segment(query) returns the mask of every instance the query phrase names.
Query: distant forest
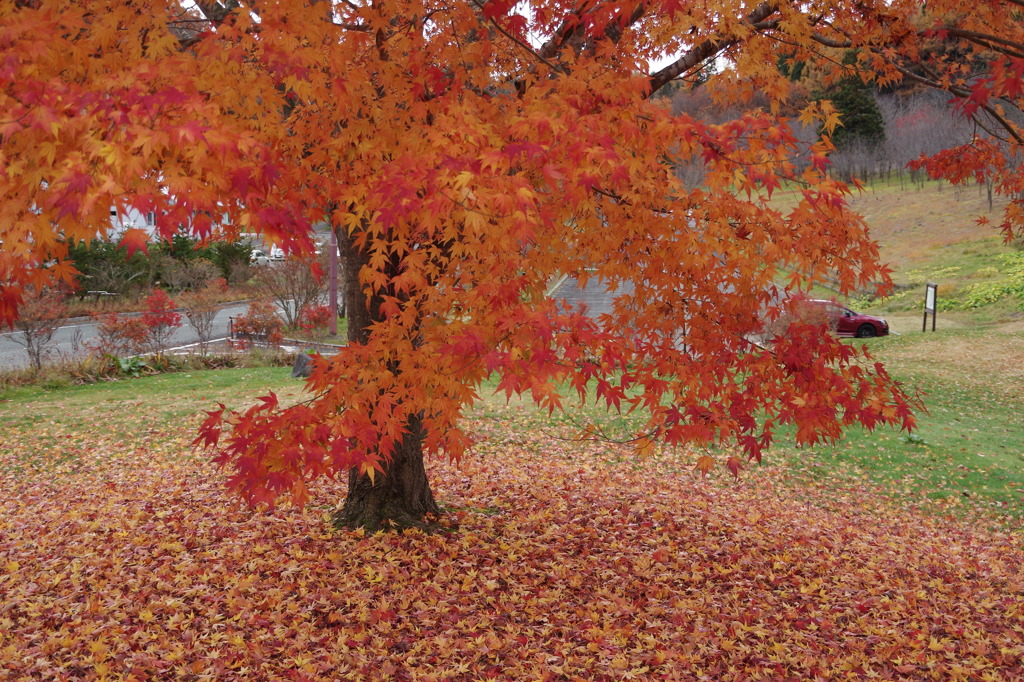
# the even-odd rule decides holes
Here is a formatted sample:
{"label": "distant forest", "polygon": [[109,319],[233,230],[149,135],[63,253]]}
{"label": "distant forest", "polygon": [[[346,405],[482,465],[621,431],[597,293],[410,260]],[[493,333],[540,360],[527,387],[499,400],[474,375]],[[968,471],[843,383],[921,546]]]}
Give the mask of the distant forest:
{"label": "distant forest", "polygon": [[[869,182],[880,178],[920,184],[927,178],[922,171],[908,171],[907,164],[912,160],[955,146],[969,143],[975,134],[985,136],[985,132],[955,110],[948,93],[924,89],[895,89],[884,92],[853,77],[825,87],[802,80],[794,83],[792,97],[782,108],[792,110],[794,131],[800,141],[810,145],[819,139],[820,132],[816,127],[799,125],[795,120],[797,111],[809,101],[828,99],[843,116],[844,125],[835,132],[833,139],[837,150],[831,154],[832,174],[846,181],[854,177]],[[725,123],[743,112],[737,108],[717,104],[711,85],[685,83],[663,94],[674,113],[685,113],[710,123]],[[690,164],[679,166],[678,174],[688,183],[699,184],[703,177],[702,163],[695,158]],[[767,107],[769,103],[754,96],[747,108]]]}

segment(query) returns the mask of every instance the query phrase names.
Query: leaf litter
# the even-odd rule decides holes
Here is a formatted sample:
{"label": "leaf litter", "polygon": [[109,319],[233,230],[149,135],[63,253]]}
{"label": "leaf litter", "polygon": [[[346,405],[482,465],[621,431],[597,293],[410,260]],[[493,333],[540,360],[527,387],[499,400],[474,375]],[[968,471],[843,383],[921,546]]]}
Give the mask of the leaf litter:
{"label": "leaf litter", "polygon": [[240,679],[565,679],[570,680],[669,679],[746,680],[810,679],[1001,680],[1024,677],[1024,556],[1018,535],[973,529],[966,523],[898,510],[867,490],[812,488],[798,498],[770,472],[706,478],[694,472],[692,453],[659,451],[638,466],[627,446],[556,440],[513,407],[490,408],[471,423],[478,445],[458,466],[435,460],[428,465],[436,496],[446,506],[437,533],[371,534],[331,531],[326,514],[344,494],[344,483],[319,482],[306,509],[249,510],[223,489],[223,473],[188,450],[195,426],[142,430],[127,440],[104,429],[103,421],[10,428],[0,447],[0,677],[55,680]]}

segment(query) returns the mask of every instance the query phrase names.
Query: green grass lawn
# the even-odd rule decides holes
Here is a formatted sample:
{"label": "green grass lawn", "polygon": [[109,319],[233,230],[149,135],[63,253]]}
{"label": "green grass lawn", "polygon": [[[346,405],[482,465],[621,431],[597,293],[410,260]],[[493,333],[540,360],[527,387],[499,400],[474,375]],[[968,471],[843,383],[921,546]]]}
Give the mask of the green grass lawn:
{"label": "green grass lawn", "polygon": [[[887,497],[901,505],[920,507],[943,514],[973,514],[998,526],[1024,528],[1024,392],[1024,335],[987,330],[960,329],[921,334],[920,329],[896,336],[868,340],[872,352],[909,391],[920,393],[927,411],[918,414],[918,428],[912,435],[887,429],[872,432],[859,428],[851,429],[840,443],[799,448],[792,444],[792,430],[780,430],[775,444],[760,465],[750,464],[742,475],[784,477],[799,495],[801,488],[814,488],[816,499],[822,499],[822,487],[860,488]],[[582,432],[586,424],[594,421],[610,439],[626,438],[639,427],[640,417],[607,413],[594,407],[551,416],[537,410],[515,417],[525,428],[540,428],[553,439],[571,438]],[[503,396],[486,397],[478,415],[507,420],[514,411],[505,409]],[[632,447],[610,448],[606,456],[617,459],[632,456]],[[728,486],[733,479],[719,469],[719,482]]]}
{"label": "green grass lawn", "polygon": [[286,397],[298,394],[303,383],[290,378],[291,369],[286,367],[259,367],[179,372],[49,389],[36,385],[8,388],[0,393],[0,429],[66,432],[78,430],[126,438],[154,430],[192,426],[202,411],[212,409],[219,402],[238,409],[271,389]]}
{"label": "green grass lawn", "polygon": [[[742,476],[774,476],[790,482],[796,494],[813,487],[819,500],[822,487],[862,487],[905,505],[927,508],[942,513],[977,514],[1000,525],[1019,528],[1024,522],[1024,415],[1020,411],[1024,373],[1024,335],[976,330],[952,330],[931,334],[915,333],[870,340],[870,348],[909,389],[921,391],[926,408],[915,434],[854,429],[838,444],[796,449],[782,434],[761,465],[748,465]],[[288,367],[183,372],[50,390],[37,387],[10,389],[0,395],[0,429],[9,434],[19,433],[45,444],[57,439],[115,438],[129,444],[161,435],[189,440],[203,411],[221,402],[237,410],[272,389],[286,402],[300,398],[303,382],[291,379]],[[554,442],[577,437],[587,423],[595,421],[610,440],[605,457],[618,460],[632,456],[632,447],[611,442],[630,436],[639,418],[607,413],[596,408],[551,415],[538,410],[524,410],[515,399],[510,407],[489,383],[482,388],[483,399],[468,418],[506,423],[512,433],[516,428],[539,429]],[[732,485],[732,477],[720,469],[714,474],[721,485]]]}
{"label": "green grass lawn", "polygon": [[927,411],[918,414],[919,425],[912,435],[887,429],[871,432],[859,428],[851,429],[839,444],[798,448],[781,442],[766,458],[761,468],[782,470],[798,486],[863,486],[878,491],[904,505],[918,506],[943,513],[974,513],[1009,527],[1024,528],[1024,414],[1021,410],[1024,381],[1024,335],[982,330],[951,330],[925,334],[918,332],[870,340],[871,351],[906,388],[920,393]]}

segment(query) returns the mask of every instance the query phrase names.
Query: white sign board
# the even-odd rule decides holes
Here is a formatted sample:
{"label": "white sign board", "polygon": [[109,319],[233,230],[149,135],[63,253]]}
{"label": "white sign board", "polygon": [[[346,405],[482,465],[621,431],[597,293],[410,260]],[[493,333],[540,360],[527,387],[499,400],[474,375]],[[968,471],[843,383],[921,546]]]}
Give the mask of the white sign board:
{"label": "white sign board", "polygon": [[928,315],[931,314],[932,318],[932,331],[935,332],[936,318],[936,298],[937,284],[933,283],[927,283],[926,288],[926,292],[923,323],[922,324],[922,332],[927,331],[927,325]]}

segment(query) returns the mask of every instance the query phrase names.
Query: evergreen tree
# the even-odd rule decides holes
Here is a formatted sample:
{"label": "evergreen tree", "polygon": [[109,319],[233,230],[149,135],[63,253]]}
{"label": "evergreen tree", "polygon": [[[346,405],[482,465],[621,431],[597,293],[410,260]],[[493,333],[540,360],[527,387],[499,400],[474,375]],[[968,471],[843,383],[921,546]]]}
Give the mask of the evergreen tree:
{"label": "evergreen tree", "polygon": [[[872,146],[880,144],[885,138],[884,120],[875,98],[872,86],[866,83],[858,75],[849,75],[827,88],[821,99],[829,99],[841,116],[842,125],[833,132],[833,142],[838,150],[859,142]],[[856,64],[856,53],[851,50],[844,58],[844,64]]]}

